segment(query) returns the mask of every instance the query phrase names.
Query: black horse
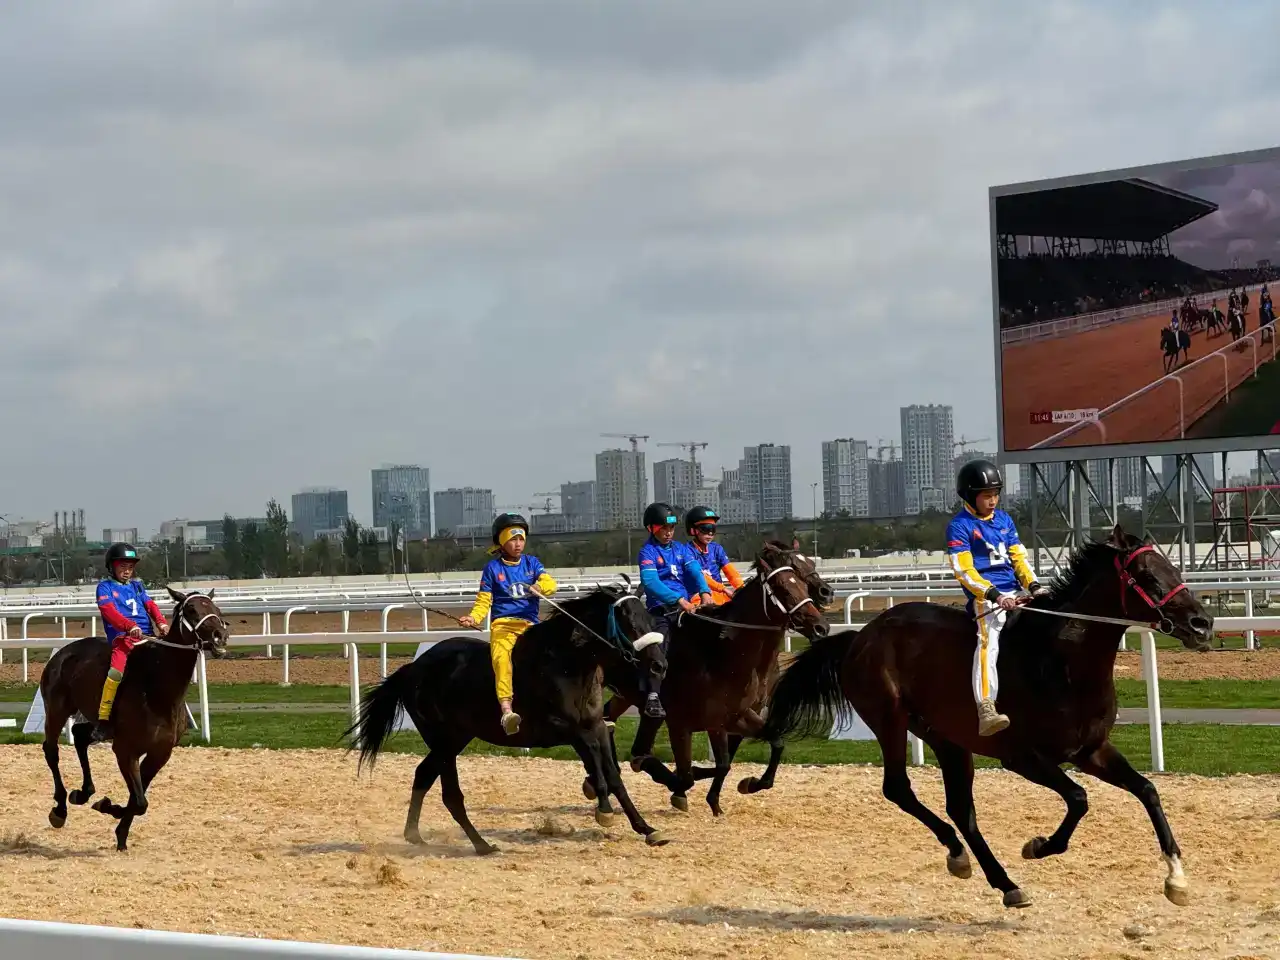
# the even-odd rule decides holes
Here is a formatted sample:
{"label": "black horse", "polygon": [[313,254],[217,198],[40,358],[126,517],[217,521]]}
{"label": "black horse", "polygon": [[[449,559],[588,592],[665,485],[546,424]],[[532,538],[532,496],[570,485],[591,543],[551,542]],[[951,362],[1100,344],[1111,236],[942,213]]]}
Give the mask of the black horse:
{"label": "black horse", "polygon": [[668,842],[637,811],[610,756],[610,736],[603,719],[603,673],[607,670],[646,671],[660,679],[667,669],[660,636],[637,591],[613,583],[571,600],[556,602],[557,611],[521,635],[513,650],[514,709],[523,717],[520,731],[511,737],[502,731],[488,643],[477,638],[455,637],[439,642],[383,680],[363,696],[357,722],[343,734],[360,753],[358,769],[373,763],[404,709],[430,750],[416,771],[403,835],[410,843],[421,843],[419,820],[423,799],[437,778],[441,780],[443,803],[480,855],[497,849],[482,838],[467,817],[455,759],[475,737],[498,746],[546,747],[572,745],[591,774],[597,795],[596,820],[602,825],[611,824],[614,813],[607,796],[615,794],[634,829],[652,846]]}
{"label": "black horse", "polygon": [[1167,374],[1178,365],[1178,355],[1181,351],[1184,360],[1188,358],[1191,341],[1190,335],[1184,328],[1175,332],[1171,327],[1167,326],[1161,329],[1160,344],[1163,355],[1164,370]]}
{"label": "black horse", "polygon": [[[168,588],[176,604],[168,639],[147,637],[130,653],[113,709],[113,749],[130,797],[124,808],[103,797],[91,808],[117,819],[117,850],[125,851],[133,817],[144,815],[148,808],[147,789],[187,729],[185,698],[200,649],[223,657],[230,629],[212,598],[214,594],[184,593]],[[92,722],[74,723],[71,734],[83,773],[82,787],[67,794],[59,769],[59,735],[72,715],[95,718],[112,651],[106,638],[89,637],[68,643],[52,655],[41,676],[40,689],[46,710],[44,754],[53,777],[55,806],[49,812],[49,824],[58,829],[66,824],[68,798],[73,805],[84,805],[95,792],[88,755]]]}
{"label": "black horse", "polygon": [[1013,721],[1009,728],[991,737],[980,737],[969,679],[977,633],[973,618],[960,609],[927,603],[904,603],[881,613],[858,633],[844,632],[815,643],[789,666],[771,693],[762,741],[806,734],[826,736],[836,715],[852,706],[877,737],[884,757],[883,795],[926,825],[947,849],[948,872],[964,880],[972,874],[969,856],[953,828],[918,801],[905,769],[908,730],[928,744],[937,756],[944,780],[947,812],[978,860],[991,887],[1001,890],[1006,907],[1027,907],[1031,900],[1009,877],[978,830],[972,794],[974,754],[996,758],[1009,770],[1058,793],[1067,804],[1067,815],[1051,837],[1035,837],[1024,846],[1023,858],[1036,859],[1065,852],[1072,834],[1088,808],[1086,791],[1060,768],[1064,762],[1137,796],[1150,816],[1168,869],[1164,895],[1176,905],[1187,903],[1188,887],[1177,846],[1153,784],[1138,773],[1108,739],[1117,714],[1113,666],[1125,623],[1152,624],[1190,648],[1208,649],[1214,620],[1186,588],[1175,568],[1154,547],[1115,528],[1107,541],[1087,544],[1073,555],[1067,572],[1053,583],[1050,594],[1009,615],[999,655],[998,708]]}

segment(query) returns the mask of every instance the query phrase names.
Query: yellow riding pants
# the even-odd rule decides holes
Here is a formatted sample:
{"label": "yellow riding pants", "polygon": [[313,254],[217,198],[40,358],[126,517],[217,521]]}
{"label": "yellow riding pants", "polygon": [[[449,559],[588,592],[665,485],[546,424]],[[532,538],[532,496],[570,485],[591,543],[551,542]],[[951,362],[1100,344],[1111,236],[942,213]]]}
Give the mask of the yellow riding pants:
{"label": "yellow riding pants", "polygon": [[495,676],[497,696],[499,700],[509,700],[513,697],[512,678],[512,651],[517,640],[533,624],[529,621],[518,618],[508,617],[492,621],[490,643],[492,664]]}

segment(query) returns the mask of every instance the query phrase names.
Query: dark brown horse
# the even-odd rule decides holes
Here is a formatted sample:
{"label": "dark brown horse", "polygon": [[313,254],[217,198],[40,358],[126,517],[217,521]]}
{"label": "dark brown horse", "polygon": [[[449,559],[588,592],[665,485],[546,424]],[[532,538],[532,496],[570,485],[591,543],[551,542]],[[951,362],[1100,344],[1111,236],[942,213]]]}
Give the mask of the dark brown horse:
{"label": "dark brown horse", "polygon": [[[113,708],[113,749],[130,797],[123,808],[104,796],[91,808],[117,819],[117,850],[125,851],[133,817],[145,815],[148,807],[146,791],[187,728],[185,697],[200,649],[219,657],[225,654],[229,629],[210,593],[184,593],[168,588],[175,605],[168,639],[145,637],[130,653]],[[50,825],[60,829],[67,820],[67,801],[83,806],[95,792],[87,750],[112,652],[106,638],[88,637],[64,645],[50,659],[41,676],[40,689],[46,710],[43,752],[53,777],[55,804],[49,814]],[[77,714],[90,721],[73,724],[72,736],[83,774],[82,787],[67,794],[60,772],[58,738],[68,719]]]}
{"label": "dark brown horse", "polygon": [[961,879],[972,875],[968,853],[952,827],[917,800],[906,772],[906,738],[909,730],[932,747],[943,773],[947,812],[978,860],[990,885],[1002,891],[1005,906],[1026,907],[1031,899],[1012,882],[978,830],[972,795],[974,753],[994,758],[1010,770],[1061,795],[1067,806],[1066,817],[1050,838],[1035,837],[1024,846],[1023,857],[1035,859],[1065,852],[1075,827],[1087,811],[1086,791],[1060,768],[1065,763],[1136,795],[1150,815],[1168,870],[1164,893],[1174,904],[1186,904],[1188,889],[1177,846],[1152,783],[1136,771],[1108,739],[1117,714],[1113,672],[1118,644],[1126,624],[1152,624],[1190,648],[1207,649],[1212,632],[1213,619],[1185,587],[1176,569],[1155,548],[1115,527],[1108,541],[1088,544],[1073,555],[1068,571],[1053,583],[1050,594],[1009,615],[999,655],[999,709],[1013,720],[1009,728],[991,737],[978,737],[976,709],[969,684],[976,639],[974,620],[961,609],[926,603],[904,603],[879,614],[860,632],[846,631],[811,646],[785,671],[771,695],[761,740],[828,733],[835,715],[853,707],[878,738],[884,761],[883,795],[925,824],[948,850],[947,869]]}
{"label": "dark brown horse", "polygon": [[[777,674],[777,657],[787,630],[792,627],[811,639],[827,635],[828,625],[810,593],[831,595],[809,560],[805,575],[798,575],[799,556],[778,541],[766,543],[754,561],[755,575],[724,605],[683,614],[672,635],[668,652],[668,673],[660,691],[676,767],[674,773],[651,753],[662,721],[642,715],[630,754],[632,770],[645,772],[672,792],[671,803],[679,810],[688,810],[687,790],[699,779],[714,780],[706,798],[714,815],[721,815],[719,796],[735,751],[743,738],[758,733],[764,722],[759,711]],[[614,721],[639,698],[632,678],[609,674],[605,679],[618,693],[610,702],[605,716]],[[738,786],[743,794],[771,788],[783,748],[780,740],[771,752],[770,764],[761,778],[745,778]],[[709,769],[692,767],[692,736],[698,731],[707,731],[715,765]],[[596,798],[590,782],[584,780],[583,793],[590,799]],[[819,584],[812,588],[804,576],[812,577]]]}

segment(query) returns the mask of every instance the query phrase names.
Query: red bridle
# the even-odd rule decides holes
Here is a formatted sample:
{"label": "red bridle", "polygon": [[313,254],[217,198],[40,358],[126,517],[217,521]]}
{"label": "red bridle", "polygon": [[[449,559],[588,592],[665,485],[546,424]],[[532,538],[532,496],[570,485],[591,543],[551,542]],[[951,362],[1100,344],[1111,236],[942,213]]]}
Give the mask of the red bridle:
{"label": "red bridle", "polygon": [[1153,625],[1163,633],[1170,634],[1173,628],[1172,621],[1162,613],[1163,607],[1176,595],[1187,588],[1186,582],[1180,582],[1158,601],[1153,599],[1137,582],[1128,569],[1133,560],[1144,553],[1155,550],[1152,545],[1145,545],[1134,550],[1122,561],[1118,555],[1115,559],[1115,565],[1122,584],[1120,594],[1122,612],[1127,618],[1126,588],[1133,590],[1160,618],[1159,623]]}

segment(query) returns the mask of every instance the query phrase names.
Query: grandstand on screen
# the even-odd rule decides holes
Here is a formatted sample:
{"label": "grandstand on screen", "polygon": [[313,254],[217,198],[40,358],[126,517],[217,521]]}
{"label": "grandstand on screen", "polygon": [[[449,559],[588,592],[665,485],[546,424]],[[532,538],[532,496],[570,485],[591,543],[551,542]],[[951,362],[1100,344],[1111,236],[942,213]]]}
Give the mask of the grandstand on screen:
{"label": "grandstand on screen", "polygon": [[1244,269],[1206,270],[1174,257],[1170,251],[1170,234],[1218,210],[1217,204],[1136,177],[996,197],[997,288],[1001,329],[1005,329],[1217,291],[1272,279],[1270,265]]}

